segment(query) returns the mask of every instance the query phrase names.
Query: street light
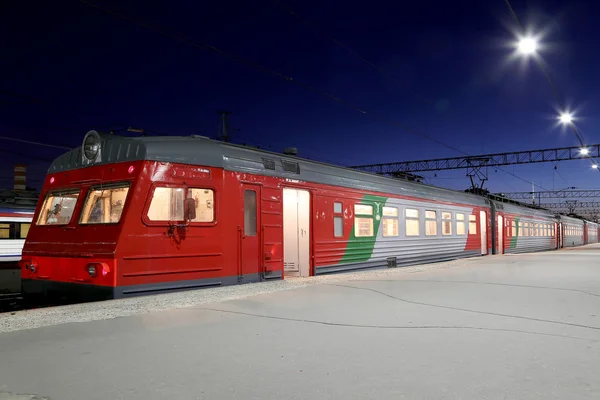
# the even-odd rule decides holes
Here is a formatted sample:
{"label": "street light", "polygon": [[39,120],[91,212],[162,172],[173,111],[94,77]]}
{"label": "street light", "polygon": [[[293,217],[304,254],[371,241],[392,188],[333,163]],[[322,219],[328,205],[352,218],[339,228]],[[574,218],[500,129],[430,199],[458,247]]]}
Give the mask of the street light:
{"label": "street light", "polygon": [[593,164],[592,167],[594,169],[598,169],[598,165],[597,164]]}
{"label": "street light", "polygon": [[558,118],[561,124],[566,125],[572,124],[573,120],[573,114],[567,111],[565,111],[560,114]]}
{"label": "street light", "polygon": [[517,45],[517,49],[519,53],[526,56],[531,55],[536,53],[538,48],[538,40],[530,36],[524,37],[520,39]]}
{"label": "street light", "polygon": [[587,156],[589,154],[589,150],[587,148],[584,148],[580,149],[580,154],[584,156]]}

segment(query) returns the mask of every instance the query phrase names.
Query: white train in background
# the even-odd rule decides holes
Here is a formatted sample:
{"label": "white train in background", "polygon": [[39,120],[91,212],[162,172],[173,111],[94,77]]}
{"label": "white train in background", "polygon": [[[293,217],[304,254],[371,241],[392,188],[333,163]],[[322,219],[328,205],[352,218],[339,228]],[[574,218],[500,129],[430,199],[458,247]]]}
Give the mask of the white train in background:
{"label": "white train in background", "polygon": [[34,207],[4,205],[0,204],[0,299],[18,296],[21,290],[21,272],[18,263],[21,259],[21,255],[24,243],[31,224],[34,211]]}

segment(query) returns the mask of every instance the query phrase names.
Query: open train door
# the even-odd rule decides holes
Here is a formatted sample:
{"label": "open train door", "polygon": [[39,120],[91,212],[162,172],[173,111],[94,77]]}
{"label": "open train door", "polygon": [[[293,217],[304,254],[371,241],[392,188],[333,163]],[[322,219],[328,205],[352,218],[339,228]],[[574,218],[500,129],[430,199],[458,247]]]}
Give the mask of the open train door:
{"label": "open train door", "polygon": [[480,225],[481,247],[481,255],[487,255],[488,253],[487,238],[487,213],[484,211],[480,211],[480,215],[479,217],[480,221]]}
{"label": "open train door", "polygon": [[284,272],[286,276],[310,276],[311,271],[310,242],[310,191],[291,188],[283,188],[283,225],[284,245],[283,249],[284,253]]}

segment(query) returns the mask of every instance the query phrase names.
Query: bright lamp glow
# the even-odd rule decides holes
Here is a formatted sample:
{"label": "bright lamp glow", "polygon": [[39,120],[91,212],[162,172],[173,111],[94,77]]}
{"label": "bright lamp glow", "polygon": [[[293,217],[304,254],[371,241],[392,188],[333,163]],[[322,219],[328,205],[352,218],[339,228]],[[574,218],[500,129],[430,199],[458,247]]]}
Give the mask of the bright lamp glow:
{"label": "bright lamp glow", "polygon": [[593,164],[592,167],[594,169],[598,169],[598,165],[597,164]]}
{"label": "bright lamp glow", "polygon": [[531,55],[536,53],[538,48],[538,40],[532,37],[524,37],[519,40],[519,41],[517,45],[517,48],[520,54],[525,55]]}
{"label": "bright lamp glow", "polygon": [[564,112],[559,115],[559,122],[565,125],[571,124],[573,121],[573,117],[572,113],[568,112]]}
{"label": "bright lamp glow", "polygon": [[580,150],[580,154],[583,155],[584,155],[584,156],[589,154],[589,150],[587,148],[583,148]]}

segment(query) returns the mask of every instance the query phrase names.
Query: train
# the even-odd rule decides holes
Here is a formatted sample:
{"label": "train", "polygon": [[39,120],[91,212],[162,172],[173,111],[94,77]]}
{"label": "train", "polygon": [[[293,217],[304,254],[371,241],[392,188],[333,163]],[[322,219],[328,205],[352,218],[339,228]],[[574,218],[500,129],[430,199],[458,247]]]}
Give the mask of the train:
{"label": "train", "polygon": [[22,254],[22,249],[24,245],[26,237],[30,228],[35,207],[25,207],[12,205],[0,204],[0,309],[8,302],[12,303],[20,299],[21,287],[21,272],[19,264]]}
{"label": "train", "polygon": [[555,214],[550,211],[500,198],[451,190],[301,158],[294,149],[277,152],[223,142],[196,135],[186,136],[127,137],[91,131],[84,135],[82,145],[55,158],[47,172],[20,261],[23,297],[31,299],[47,296],[85,301],[104,300],[200,288],[278,280],[293,276],[311,276],[377,268],[390,268],[496,254],[543,251],[598,242],[598,225],[590,221]]}

